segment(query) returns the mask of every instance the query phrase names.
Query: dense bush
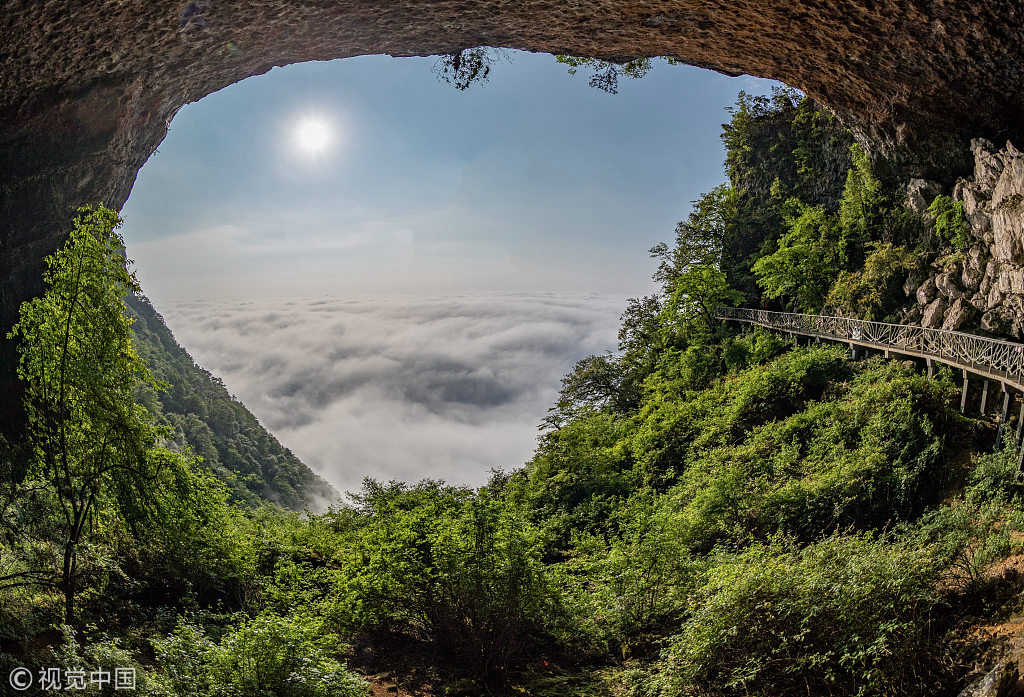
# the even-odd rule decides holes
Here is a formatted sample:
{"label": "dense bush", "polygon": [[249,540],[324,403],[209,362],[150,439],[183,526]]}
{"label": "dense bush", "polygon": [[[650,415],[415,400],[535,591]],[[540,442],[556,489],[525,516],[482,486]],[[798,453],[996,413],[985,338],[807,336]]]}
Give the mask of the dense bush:
{"label": "dense bush", "polygon": [[365,519],[343,560],[343,574],[331,613],[340,627],[378,633],[401,632],[432,643],[438,652],[461,665],[482,682],[500,682],[512,659],[525,648],[529,635],[543,626],[551,595],[540,562],[537,532],[521,509],[492,488],[475,491],[426,481],[414,487],[395,484],[384,486],[368,481],[360,500]]}
{"label": "dense bush", "polygon": [[934,225],[936,234],[941,241],[951,244],[956,249],[962,251],[966,249],[968,241],[968,236],[970,228],[965,218],[963,203],[958,201],[954,202],[949,196],[939,195],[933,200],[928,209],[928,213],[934,218]]}
{"label": "dense bush", "polygon": [[679,545],[679,524],[666,499],[648,491],[636,494],[616,509],[612,523],[616,531],[610,535],[579,534],[575,536],[567,560],[551,569],[557,580],[567,612],[559,631],[561,641],[572,647],[600,654],[610,653],[622,657],[655,655],[660,637],[677,625],[685,610],[687,594],[692,588],[701,561],[690,556]]}
{"label": "dense bush", "polygon": [[170,694],[179,697],[202,695],[213,697],[355,697],[369,694],[366,683],[349,672],[332,657],[338,650],[337,640],[315,620],[301,616],[285,617],[262,615],[241,623],[215,642],[198,626],[182,621],[171,636],[153,642],[164,675],[158,677]]}
{"label": "dense bush", "polygon": [[941,651],[941,623],[935,615],[942,602],[936,586],[941,570],[925,548],[863,536],[838,536],[798,549],[779,544],[755,545],[740,553],[720,553],[702,576],[699,590],[693,596],[690,615],[665,650],[663,671],[658,678],[662,695],[716,694],[913,695],[931,694],[941,666],[930,658]]}

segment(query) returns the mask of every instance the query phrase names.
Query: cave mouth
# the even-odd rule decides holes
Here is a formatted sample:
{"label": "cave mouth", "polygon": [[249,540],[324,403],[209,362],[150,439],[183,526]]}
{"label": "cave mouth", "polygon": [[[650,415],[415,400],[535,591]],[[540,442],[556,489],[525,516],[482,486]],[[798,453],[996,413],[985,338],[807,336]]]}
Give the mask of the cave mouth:
{"label": "cave mouth", "polygon": [[[652,293],[650,246],[672,239],[675,224],[686,217],[693,200],[723,181],[721,127],[740,91],[767,95],[776,84],[750,78],[731,78],[699,68],[658,64],[642,79],[622,82],[617,95],[592,88],[585,68],[572,75],[551,56],[515,53],[496,68],[489,83],[459,91],[433,77],[434,59],[371,57],[289,66],[210,95],[179,113],[158,153],[142,169],[122,214],[129,257],[135,260],[143,288],[186,349],[225,383],[282,442],[341,491],[357,489],[366,470],[331,471],[355,460],[380,479],[416,480],[428,475],[456,483],[483,485],[490,467],[516,468],[531,457],[538,424],[554,401],[560,379],[579,358],[616,349],[616,330],[627,299]],[[332,148],[312,160],[292,135],[310,113],[334,128]]]}
{"label": "cave mouth", "polygon": [[[768,4],[677,0],[649,3],[578,0],[556,3],[531,0],[516,3],[469,0],[421,3],[338,0],[310,2],[226,3],[213,0],[149,3],[98,2],[70,13],[65,1],[10,2],[0,22],[0,241],[0,336],[14,324],[20,302],[41,292],[42,258],[61,244],[77,207],[97,200],[120,210],[139,170],[165,137],[169,123],[182,106],[275,66],[364,55],[420,56],[455,53],[472,46],[498,46],[534,52],[586,56],[619,61],[662,55],[731,75],[746,74],[775,79],[796,87],[838,114],[862,143],[889,156],[906,173],[938,177],[965,163],[966,142],[975,137],[1021,142],[1024,102],[1018,79],[1024,68],[1024,30],[1017,3],[989,0],[973,3],[852,1],[838,5],[801,1]],[[12,346],[0,345],[0,395],[16,394]],[[17,399],[0,400],[4,421],[18,418]]]}

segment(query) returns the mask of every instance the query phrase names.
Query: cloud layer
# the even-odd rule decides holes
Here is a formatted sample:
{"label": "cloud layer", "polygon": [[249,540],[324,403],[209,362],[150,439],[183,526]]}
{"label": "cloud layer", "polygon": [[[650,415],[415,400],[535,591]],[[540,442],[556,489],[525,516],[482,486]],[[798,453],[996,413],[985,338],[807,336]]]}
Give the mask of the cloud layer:
{"label": "cloud layer", "polygon": [[412,481],[429,476],[460,484],[481,485],[492,467],[515,468],[528,460],[535,446],[537,427],[556,397],[560,379],[580,357],[614,349],[619,316],[625,305],[624,298],[582,293],[492,293],[469,296],[425,297],[414,296],[342,297],[195,302],[159,307],[172,331],[199,363],[218,377],[284,444],[341,491],[358,490],[363,477]]}

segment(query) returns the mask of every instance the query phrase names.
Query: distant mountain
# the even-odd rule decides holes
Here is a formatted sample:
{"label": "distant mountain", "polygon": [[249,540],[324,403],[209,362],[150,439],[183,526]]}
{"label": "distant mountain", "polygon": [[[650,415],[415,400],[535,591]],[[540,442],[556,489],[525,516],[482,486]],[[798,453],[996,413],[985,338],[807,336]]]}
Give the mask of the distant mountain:
{"label": "distant mountain", "polygon": [[240,501],[256,504],[262,500],[274,502],[293,510],[317,510],[338,497],[338,492],[312,471],[260,424],[254,415],[230,394],[221,380],[199,366],[176,340],[148,299],[143,296],[127,298],[128,309],[135,320],[133,327],[138,351],[157,379],[170,384],[167,390],[159,392],[147,387],[137,397],[161,422],[175,428],[182,442],[203,459],[204,464],[229,486],[233,496]]}

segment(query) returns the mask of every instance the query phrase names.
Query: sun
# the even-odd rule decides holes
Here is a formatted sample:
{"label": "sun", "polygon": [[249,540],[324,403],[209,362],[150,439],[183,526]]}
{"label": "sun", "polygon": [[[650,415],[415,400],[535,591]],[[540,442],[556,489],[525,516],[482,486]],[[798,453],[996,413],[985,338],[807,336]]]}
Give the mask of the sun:
{"label": "sun", "polygon": [[334,136],[331,124],[323,117],[309,116],[304,118],[296,124],[293,133],[294,144],[302,152],[311,156],[323,153],[333,144]]}

